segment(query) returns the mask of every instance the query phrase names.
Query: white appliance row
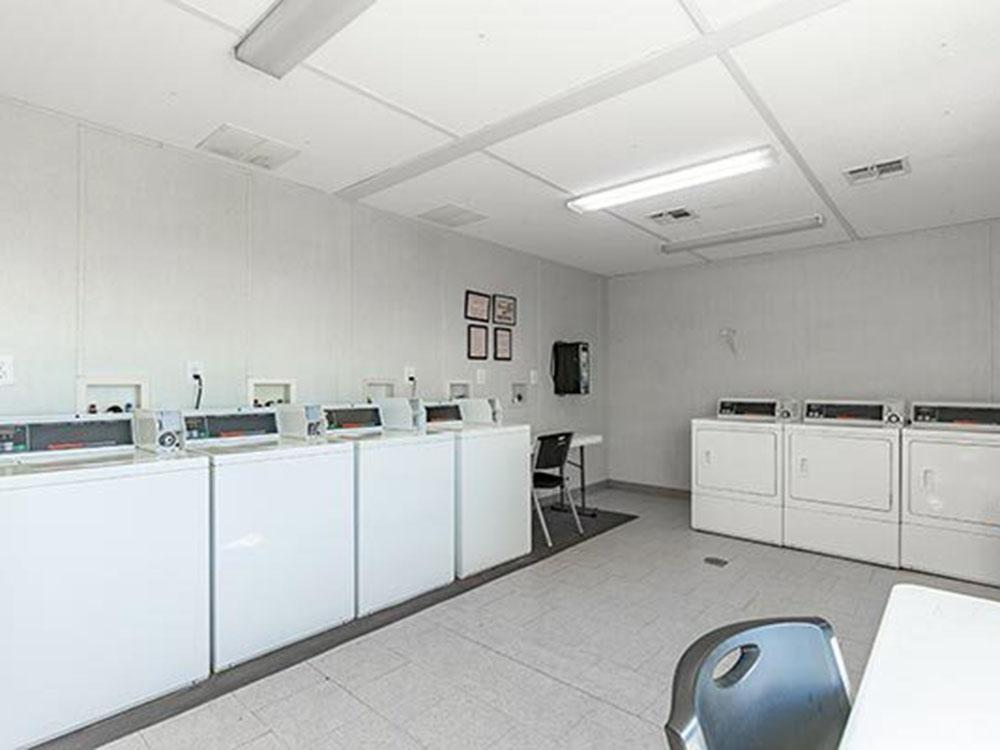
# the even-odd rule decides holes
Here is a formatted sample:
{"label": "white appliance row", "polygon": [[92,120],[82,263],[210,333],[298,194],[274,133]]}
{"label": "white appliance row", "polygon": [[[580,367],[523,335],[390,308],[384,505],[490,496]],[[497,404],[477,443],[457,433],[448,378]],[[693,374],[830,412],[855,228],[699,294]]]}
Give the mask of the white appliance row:
{"label": "white appliance row", "polygon": [[397,399],[378,404],[177,412],[139,412],[134,416],[69,417],[0,421],[0,621],[0,748],[25,748],[201,680],[219,671],[348,621],[401,602],[530,552],[530,427],[471,422],[493,412],[488,404],[443,405],[452,418],[425,429],[423,404]]}
{"label": "white appliance row", "polygon": [[692,526],[696,529],[867,561],[1000,585],[1000,405],[913,403],[908,427],[901,402],[806,401],[800,423],[796,406],[774,399],[723,399],[716,418],[692,421]]}

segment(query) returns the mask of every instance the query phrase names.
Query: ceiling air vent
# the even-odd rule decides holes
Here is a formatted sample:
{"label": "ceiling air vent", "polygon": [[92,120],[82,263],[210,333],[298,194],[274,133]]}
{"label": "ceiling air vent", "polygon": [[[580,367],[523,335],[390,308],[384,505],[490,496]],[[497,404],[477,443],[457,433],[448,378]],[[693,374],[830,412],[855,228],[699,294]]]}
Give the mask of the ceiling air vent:
{"label": "ceiling air vent", "polygon": [[301,153],[298,149],[282,143],[224,123],[200,143],[198,148],[224,157],[270,170],[280,167]]}
{"label": "ceiling air vent", "polygon": [[452,204],[447,204],[418,215],[419,218],[450,228],[455,228],[480,222],[486,220],[487,216],[471,210]]}
{"label": "ceiling air vent", "polygon": [[660,225],[665,225],[692,220],[698,218],[697,214],[684,207],[680,207],[672,209],[654,212],[646,217],[651,221]]}
{"label": "ceiling air vent", "polygon": [[904,175],[910,172],[909,158],[904,157],[896,159],[880,162],[845,170],[844,174],[849,184],[854,185],[867,183],[886,178]]}

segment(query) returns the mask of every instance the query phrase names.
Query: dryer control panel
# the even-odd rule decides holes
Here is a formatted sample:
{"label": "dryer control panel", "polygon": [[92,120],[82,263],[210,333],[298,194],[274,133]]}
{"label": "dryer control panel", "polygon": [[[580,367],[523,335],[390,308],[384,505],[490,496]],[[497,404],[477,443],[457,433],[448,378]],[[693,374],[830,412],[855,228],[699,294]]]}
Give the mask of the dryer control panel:
{"label": "dryer control panel", "polygon": [[804,412],[804,422],[825,422],[832,421],[862,424],[875,424],[902,425],[905,418],[905,404],[901,401],[836,401],[806,400]]}
{"label": "dryer control panel", "polygon": [[717,414],[718,418],[742,420],[777,420],[781,421],[796,420],[800,418],[800,403],[793,399],[730,398],[723,398],[718,401]]}
{"label": "dryer control panel", "polygon": [[911,420],[914,426],[943,428],[993,430],[1000,430],[1000,404],[986,404],[930,403],[925,402],[912,404]]}

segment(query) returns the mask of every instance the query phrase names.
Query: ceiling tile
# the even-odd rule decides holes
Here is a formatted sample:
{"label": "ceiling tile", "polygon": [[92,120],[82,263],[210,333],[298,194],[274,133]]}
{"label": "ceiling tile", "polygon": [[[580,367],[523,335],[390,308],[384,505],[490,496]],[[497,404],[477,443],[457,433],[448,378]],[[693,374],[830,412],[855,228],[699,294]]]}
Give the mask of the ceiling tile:
{"label": "ceiling tile", "polygon": [[[840,207],[862,235],[878,235],[975,220],[1000,215],[1000,53],[996,32],[1000,25],[1000,3],[977,0],[868,0],[847,3],[738,49],[735,56]],[[842,173],[843,169],[909,155],[912,174],[850,188]]]}
{"label": "ceiling tile", "polygon": [[782,0],[689,0],[690,4],[702,12],[713,28],[719,28],[734,23],[772,6],[779,4]]}
{"label": "ceiling tile", "polygon": [[559,262],[604,274],[620,273],[665,265],[656,239],[608,215],[580,216],[564,208],[565,195],[490,157],[477,153],[365,199],[368,204],[412,218],[444,205],[451,204],[485,215],[488,219],[462,227],[457,231],[518,249]]}
{"label": "ceiling tile", "polygon": [[[178,0],[174,4],[191,7],[236,28],[243,30],[247,29],[251,26],[274,4],[275,0]],[[166,2],[174,2],[174,0],[166,0]]]}
{"label": "ceiling tile", "polygon": [[229,123],[303,150],[302,154],[274,173],[326,190],[335,190],[448,140],[438,132],[307,70],[296,71],[279,82],[236,62],[232,54],[235,36],[214,24],[165,2],[136,2],[132,0],[76,0],[71,3],[40,3],[34,0],[6,0],[0,4],[0,28],[4,28],[4,44],[0,46],[0,93],[120,129],[190,149],[222,123]]}
{"label": "ceiling tile", "polygon": [[309,63],[364,88],[456,132],[467,133],[525,109],[598,76],[639,60],[645,55],[694,37],[696,30],[675,0],[550,0],[421,0],[380,0],[311,57]]}
{"label": "ceiling tile", "polygon": [[708,60],[579,112],[547,124],[495,146],[490,149],[578,194],[653,175],[697,162],[764,145],[773,140],[768,129],[719,61]]}

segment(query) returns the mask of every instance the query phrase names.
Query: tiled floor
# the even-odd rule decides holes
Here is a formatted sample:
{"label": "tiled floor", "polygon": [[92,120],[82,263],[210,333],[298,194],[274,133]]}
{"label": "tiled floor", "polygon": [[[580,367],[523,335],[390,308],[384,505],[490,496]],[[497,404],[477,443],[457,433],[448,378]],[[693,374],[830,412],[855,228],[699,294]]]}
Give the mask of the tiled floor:
{"label": "tiled floor", "polygon": [[[854,686],[861,675],[887,594],[894,582],[911,581],[1000,599],[999,590],[696,533],[688,528],[688,503],[612,490],[593,496],[597,506],[639,514],[639,519],[553,557],[349,643],[299,665],[105,747],[115,750],[242,750],[429,748],[479,749],[665,748],[662,730],[669,704],[669,687],[674,666],[684,648],[699,635],[719,625],[760,616],[813,614],[829,618],[838,634]],[[705,564],[706,555],[730,560],[722,569]]]}

